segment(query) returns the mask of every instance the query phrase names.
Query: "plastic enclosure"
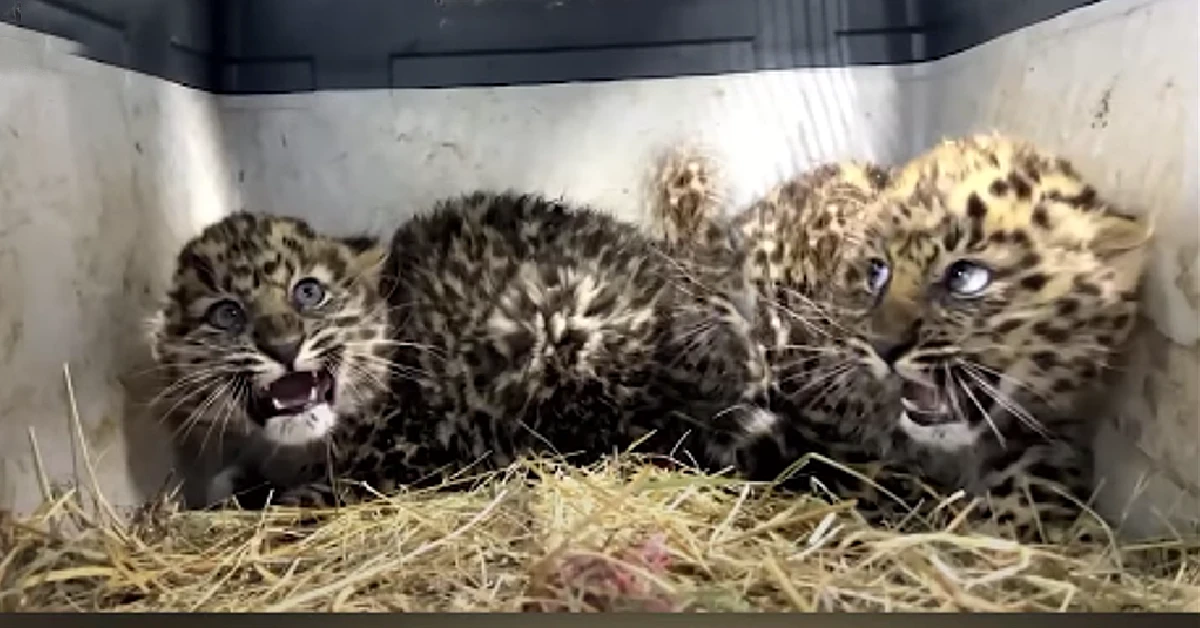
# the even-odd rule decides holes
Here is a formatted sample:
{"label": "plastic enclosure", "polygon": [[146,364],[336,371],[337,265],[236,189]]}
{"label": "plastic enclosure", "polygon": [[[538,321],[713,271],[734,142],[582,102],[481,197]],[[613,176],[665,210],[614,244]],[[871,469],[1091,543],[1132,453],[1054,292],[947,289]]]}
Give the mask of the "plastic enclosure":
{"label": "plastic enclosure", "polygon": [[654,0],[493,0],[486,2],[455,0],[37,0],[16,3],[0,20],[81,43],[87,57],[215,93],[250,94],[343,89],[508,85],[543,82],[664,77],[789,68],[895,64],[934,60],[1096,0]]}
{"label": "plastic enclosure", "polygon": [[[1108,479],[1100,510],[1126,521],[1133,535],[1192,524],[1200,517],[1200,278],[1200,223],[1197,206],[1197,3],[1193,0],[494,0],[9,0],[0,6],[0,156],[0,364],[0,507],[24,511],[40,500],[32,440],[51,479],[87,481],[90,454],[101,491],[115,504],[135,503],[160,489],[170,469],[164,431],[142,411],[146,393],[133,375],[148,368],[142,324],[164,289],[177,247],[203,225],[238,207],[295,214],[333,231],[386,229],[439,197],[476,187],[515,187],[569,196],[638,221],[650,155],[673,141],[703,141],[722,153],[739,202],[815,161],[854,156],[895,163],[944,136],[996,128],[1029,137],[1065,154],[1120,203],[1157,215],[1157,251],[1146,285],[1147,311],[1127,378],[1110,405],[1099,466]],[[71,429],[71,408],[78,408],[84,439]]]}

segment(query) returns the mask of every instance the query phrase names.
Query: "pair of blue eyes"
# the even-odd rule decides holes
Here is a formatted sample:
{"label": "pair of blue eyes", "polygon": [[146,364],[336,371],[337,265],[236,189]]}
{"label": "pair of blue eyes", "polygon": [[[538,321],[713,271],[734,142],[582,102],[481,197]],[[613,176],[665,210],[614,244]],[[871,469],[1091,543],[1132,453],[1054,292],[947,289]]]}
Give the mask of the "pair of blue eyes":
{"label": "pair of blue eyes", "polygon": [[[965,260],[960,260],[951,264],[947,269],[942,279],[942,284],[951,295],[964,298],[976,296],[990,285],[992,278],[991,270],[985,266],[976,262]],[[890,279],[890,266],[884,261],[877,258],[870,261],[867,280],[868,288],[872,294],[880,294],[887,286]]]}
{"label": "pair of blue eyes", "polygon": [[[241,305],[231,299],[226,299],[211,305],[206,314],[206,319],[209,324],[221,330],[232,330],[240,327],[245,322],[245,313]],[[319,306],[325,300],[326,294],[325,287],[317,280],[313,278],[305,278],[295,284],[292,290],[292,300],[297,309],[304,310]]]}

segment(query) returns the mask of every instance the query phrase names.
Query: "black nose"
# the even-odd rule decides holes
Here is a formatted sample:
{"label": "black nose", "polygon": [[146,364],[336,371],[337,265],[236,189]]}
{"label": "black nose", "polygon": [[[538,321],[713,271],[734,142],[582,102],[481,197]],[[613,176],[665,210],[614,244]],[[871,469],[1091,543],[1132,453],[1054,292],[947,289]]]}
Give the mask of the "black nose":
{"label": "black nose", "polygon": [[907,340],[898,341],[894,339],[882,339],[872,342],[872,347],[879,357],[890,366],[912,347],[912,343]]}
{"label": "black nose", "polygon": [[260,350],[265,354],[290,369],[294,367],[294,362],[299,353],[300,343],[264,343],[260,345]]}
{"label": "black nose", "polygon": [[922,323],[919,318],[902,327],[896,326],[891,327],[881,326],[876,328],[879,333],[871,342],[871,346],[880,358],[890,366],[917,345]]}

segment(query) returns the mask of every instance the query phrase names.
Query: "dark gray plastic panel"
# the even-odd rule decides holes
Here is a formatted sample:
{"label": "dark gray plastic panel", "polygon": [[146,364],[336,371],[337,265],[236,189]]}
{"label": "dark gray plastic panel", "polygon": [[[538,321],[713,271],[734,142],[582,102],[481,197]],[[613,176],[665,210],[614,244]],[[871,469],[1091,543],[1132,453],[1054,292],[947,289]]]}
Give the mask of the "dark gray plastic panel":
{"label": "dark gray plastic panel", "polygon": [[78,42],[83,56],[217,93],[248,94],[358,88],[447,87],[660,77],[773,69],[910,63],[936,59],[1097,0],[0,0],[0,20]]}
{"label": "dark gray plastic panel", "polygon": [[60,37],[81,44],[81,56],[205,90],[217,90],[219,52],[214,48],[216,27],[223,3],[207,0],[0,0],[0,20],[19,26]]}
{"label": "dark gray plastic panel", "polygon": [[924,0],[923,18],[930,27],[933,35],[927,38],[928,51],[924,55],[930,59],[941,58],[970,48],[994,38],[1080,7],[1096,3],[1100,0]]}

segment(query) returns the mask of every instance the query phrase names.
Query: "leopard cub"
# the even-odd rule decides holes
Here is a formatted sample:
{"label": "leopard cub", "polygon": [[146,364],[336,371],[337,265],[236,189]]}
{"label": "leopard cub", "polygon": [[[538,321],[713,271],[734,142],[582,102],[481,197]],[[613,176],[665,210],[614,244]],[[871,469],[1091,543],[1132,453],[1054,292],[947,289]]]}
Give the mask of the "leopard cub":
{"label": "leopard cub", "polygon": [[[1138,291],[1150,230],[1147,223],[1118,211],[1070,163],[1026,141],[997,134],[982,134],[942,142],[902,166],[891,168],[851,161],[821,165],[780,185],[730,219],[749,281],[747,297],[758,304],[748,322],[771,364],[769,411],[787,428],[783,461],[813,452],[877,468],[884,475],[909,478],[901,498],[915,500],[930,486],[942,497],[961,489],[988,502],[983,511],[1023,538],[1038,538],[1043,523],[1072,521],[1092,492],[1089,407],[1130,333],[1138,308]],[[845,497],[857,497],[866,511],[897,514],[886,503],[893,498],[859,482],[834,480]]]}
{"label": "leopard cub", "polygon": [[192,506],[210,505],[262,480],[284,485],[298,481],[315,460],[323,459],[328,436],[374,410],[388,394],[389,323],[385,298],[378,288],[384,249],[370,237],[337,238],[320,234],[299,219],[240,211],[210,225],[181,248],[165,303],[153,318],[151,345],[159,373],[169,384],[159,393],[184,473],[184,499]]}
{"label": "leopard cub", "polygon": [[[264,446],[243,448],[239,461],[269,485],[273,503],[320,507],[363,500],[407,488],[447,487],[476,473],[497,470],[530,455],[550,454],[580,463],[632,448],[661,460],[719,470],[744,460],[739,448],[765,428],[754,413],[727,412],[763,374],[761,357],[747,350],[737,326],[737,305],[706,291],[727,278],[723,266],[675,255],[632,225],[590,207],[530,194],[483,191],[445,199],[400,224],[387,244],[354,248],[349,242],[317,235],[296,222],[238,216],[212,228],[185,249],[159,341],[159,353],[185,391],[216,389],[213,403],[202,397],[179,424],[206,423]],[[300,445],[307,451],[298,469],[276,472],[271,451]],[[713,350],[691,353],[686,348],[703,345]]]}

